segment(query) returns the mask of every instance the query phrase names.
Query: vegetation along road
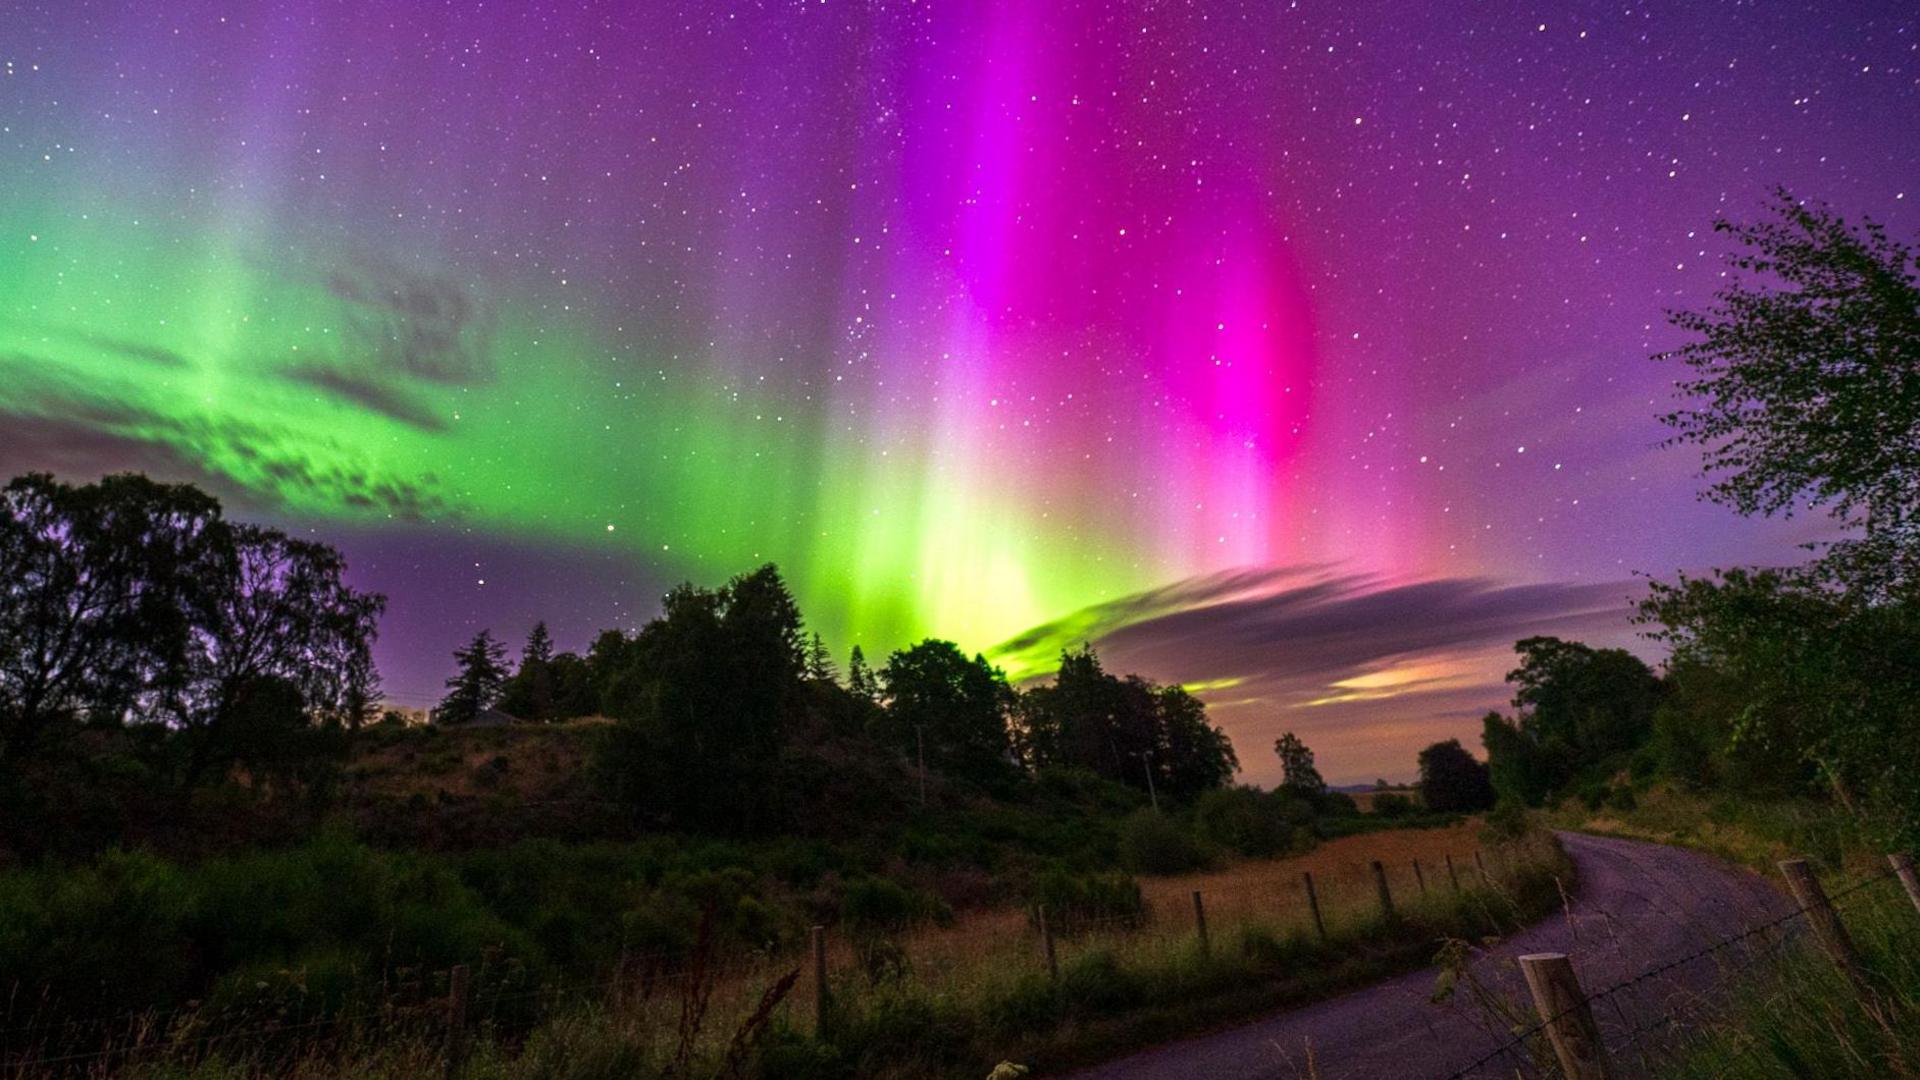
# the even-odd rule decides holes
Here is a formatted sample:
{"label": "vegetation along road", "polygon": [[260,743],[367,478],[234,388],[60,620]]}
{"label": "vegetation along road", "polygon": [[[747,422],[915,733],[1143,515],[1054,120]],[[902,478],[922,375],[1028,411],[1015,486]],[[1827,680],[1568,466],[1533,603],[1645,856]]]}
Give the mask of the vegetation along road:
{"label": "vegetation along road", "polygon": [[[1076,1074],[1076,1080],[1162,1080],[1169,1077],[1258,1078],[1445,1078],[1464,1069],[1467,1076],[1506,1077],[1534,1072],[1523,1048],[1474,1064],[1510,1041],[1513,1022],[1534,1020],[1514,958],[1528,953],[1563,952],[1572,956],[1583,987],[1592,995],[1793,910],[1790,902],[1761,878],[1700,853],[1636,841],[1562,832],[1560,838],[1577,869],[1578,887],[1568,910],[1476,953],[1450,993],[1437,1000],[1438,971],[1413,972],[1366,989],[1230,1030],[1164,1046]],[[1710,992],[1776,936],[1769,932],[1664,971],[1595,1003],[1596,1017],[1623,1070],[1636,1074],[1634,1053],[1665,1018],[1683,1019],[1692,1001]]]}

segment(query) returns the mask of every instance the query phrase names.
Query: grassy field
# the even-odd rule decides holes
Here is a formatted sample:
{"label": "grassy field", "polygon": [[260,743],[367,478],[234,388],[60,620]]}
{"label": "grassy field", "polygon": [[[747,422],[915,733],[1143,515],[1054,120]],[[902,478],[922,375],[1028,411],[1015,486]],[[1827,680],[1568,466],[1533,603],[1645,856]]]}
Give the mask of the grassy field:
{"label": "grassy field", "polygon": [[1889,876],[1881,827],[1822,803],[1756,801],[1731,797],[1691,795],[1660,787],[1637,797],[1632,808],[1589,812],[1568,808],[1557,815],[1559,825],[1700,848],[1778,880],[1777,860],[1810,857],[1861,955],[1866,985],[1854,985],[1804,933],[1767,963],[1743,965],[1729,983],[1737,988],[1730,1001],[1698,1001],[1688,1014],[1672,1017],[1676,1032],[1662,1045],[1634,1050],[1636,1064],[1649,1074],[1679,1080],[1784,1080],[1801,1077],[1911,1077],[1920,1075],[1920,913]]}
{"label": "grassy field", "polygon": [[[465,1076],[567,1080],[698,1075],[805,1077],[982,1077],[1003,1059],[1048,1071],[1316,998],[1430,961],[1445,939],[1503,933],[1552,909],[1568,867],[1550,838],[1538,832],[1484,851],[1487,880],[1476,870],[1477,829],[1464,826],[1366,834],[1331,841],[1298,858],[1237,863],[1213,872],[1147,880],[1132,913],[1056,913],[1059,979],[1049,978],[1032,912],[999,908],[856,940],[836,934],[829,955],[831,998],[823,1037],[813,1038],[811,996],[801,956],[725,957],[696,950],[692,964],[668,969],[635,956],[622,977],[590,985],[528,986],[487,970],[475,971],[474,1038]],[[269,1015],[203,1028],[188,1009],[171,1016],[131,1017],[106,1040],[110,1054],[0,1072],[18,1080],[54,1075],[72,1064],[88,1074],[149,1077],[418,1076],[440,1068],[444,1053],[442,975],[432,974],[427,987],[371,1014],[333,1018],[304,1030],[298,1016]],[[1313,872],[1327,927],[1326,942],[1314,931],[1300,882],[1303,871]],[[1381,913],[1369,863],[1386,863],[1398,913],[1391,920]],[[1193,891],[1205,897],[1210,942],[1203,948],[1194,927]],[[1450,855],[1461,877],[1458,891],[1444,868]],[[1425,874],[1424,892],[1412,869],[1417,858]]]}

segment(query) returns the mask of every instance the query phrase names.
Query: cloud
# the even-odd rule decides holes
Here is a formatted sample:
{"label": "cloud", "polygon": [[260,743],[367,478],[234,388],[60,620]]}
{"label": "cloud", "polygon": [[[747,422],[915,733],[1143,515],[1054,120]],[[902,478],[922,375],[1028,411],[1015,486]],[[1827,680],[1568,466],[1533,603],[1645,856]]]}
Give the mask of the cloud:
{"label": "cloud", "polygon": [[160,346],[76,328],[44,323],[0,320],[0,326],[12,326],[44,340],[53,339],[80,345],[90,349],[158,367],[183,368],[189,366],[185,357],[174,351]]}
{"label": "cloud", "polygon": [[280,375],[287,380],[302,383],[426,431],[438,432],[446,429],[446,423],[404,392],[362,375],[322,365],[307,365],[285,370]]}
{"label": "cloud", "polygon": [[241,507],[274,510],[304,506],[345,506],[414,521],[445,515],[447,509],[430,474],[409,482],[383,477],[350,464],[358,458],[310,437],[290,443],[285,431],[232,418],[192,413],[169,414],[136,402],[109,397],[58,371],[58,366],[23,353],[0,354],[0,370],[9,382],[8,394],[0,400],[0,418],[8,437],[0,442],[0,477],[31,471],[47,471],[83,481],[110,472],[139,471],[160,479],[192,482]]}
{"label": "cloud", "polygon": [[489,308],[469,289],[448,276],[405,269],[388,259],[364,256],[333,266],[324,277],[324,287],[342,303],[345,339],[344,356],[378,371],[403,375],[445,385],[488,383],[496,376],[492,352],[492,318]]}
{"label": "cloud", "polygon": [[991,654],[1020,676],[1042,673],[1061,649],[1090,641],[1110,668],[1194,687],[1236,741],[1249,779],[1266,783],[1275,769],[1264,749],[1281,730],[1298,730],[1322,755],[1323,772],[1343,778],[1408,774],[1418,748],[1440,737],[1476,738],[1478,717],[1510,696],[1502,677],[1512,665],[1512,642],[1536,634],[1554,634],[1614,645],[1632,641],[1628,617],[1636,583],[1506,583],[1484,578],[1444,578],[1397,583],[1324,565],[1240,571],[1194,578],[1087,609],[1015,637]]}

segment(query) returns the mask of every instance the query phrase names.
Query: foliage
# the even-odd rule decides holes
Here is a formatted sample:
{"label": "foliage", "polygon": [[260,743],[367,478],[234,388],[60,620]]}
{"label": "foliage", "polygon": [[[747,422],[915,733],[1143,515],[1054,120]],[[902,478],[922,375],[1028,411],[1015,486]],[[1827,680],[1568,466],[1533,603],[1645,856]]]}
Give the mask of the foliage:
{"label": "foliage", "polygon": [[1136,676],[1120,678],[1106,672],[1091,646],[1064,653],[1053,685],[1033,687],[1021,696],[1015,713],[1019,746],[1030,767],[1069,766],[1090,770],[1103,777],[1182,800],[1228,783],[1239,766],[1230,738],[1207,721],[1203,704],[1180,687],[1163,687]]}
{"label": "foliage", "polygon": [[[1662,745],[1676,769],[1695,782],[1718,781],[1746,791],[1791,793],[1816,780],[1845,804],[1864,798],[1899,816],[1910,833],[1920,821],[1920,784],[1904,766],[1920,739],[1920,605],[1869,599],[1802,572],[1730,570],[1709,577],[1654,584],[1642,608],[1642,618],[1659,626],[1653,633],[1673,650],[1675,681],[1685,689],[1684,710],[1662,720]],[[1704,746],[1695,741],[1702,730],[1718,735]]]}
{"label": "foliage", "polygon": [[1155,809],[1146,808],[1129,815],[1121,824],[1120,845],[1122,863],[1132,871],[1151,874],[1173,874],[1186,872],[1203,867],[1210,861],[1207,852],[1186,829],[1173,819]]}
{"label": "foliage", "polygon": [[1456,738],[1427,746],[1418,756],[1420,796],[1425,806],[1433,812],[1472,813],[1491,808],[1496,798],[1488,766],[1474,758]]}
{"label": "foliage", "polygon": [[1384,791],[1373,797],[1373,813],[1384,818],[1401,818],[1411,816],[1416,808],[1412,800],[1396,791]]}
{"label": "foliage", "polygon": [[562,716],[562,690],[559,684],[561,673],[557,666],[553,642],[545,622],[534,624],[523,647],[520,661],[513,675],[502,684],[499,705],[501,710],[519,719],[542,722],[558,719]]}
{"label": "foliage", "polygon": [[1671,321],[1698,338],[1661,357],[1682,362],[1692,374],[1680,387],[1691,400],[1663,418],[1678,441],[1702,448],[1709,497],[1747,514],[1791,514],[1798,505],[1821,507],[1860,533],[1831,547],[1824,570],[1868,598],[1909,594],[1920,582],[1920,390],[1920,252],[1891,238],[1870,219],[1856,227],[1821,206],[1803,204],[1783,190],[1776,193],[1771,220],[1752,225],[1720,220],[1713,226],[1743,248],[1730,262],[1739,276],[1717,294],[1710,309],[1675,313]]}
{"label": "foliage", "polygon": [[454,657],[458,670],[446,683],[448,692],[433,711],[434,721],[439,724],[456,725],[470,723],[496,706],[500,699],[508,678],[505,660],[505,648],[483,629],[466,645],[455,651]]}
{"label": "foliage", "polygon": [[1531,637],[1514,645],[1522,661],[1506,678],[1515,686],[1516,717],[1511,720],[1492,712],[1484,719],[1482,737],[1494,790],[1537,806],[1555,792],[1567,790],[1585,772],[1608,769],[1648,740],[1664,687],[1646,663],[1622,649],[1600,649],[1551,637]]}
{"label": "foliage", "polygon": [[887,706],[876,718],[884,738],[912,756],[923,752],[928,766],[961,778],[984,782],[1004,780],[1013,767],[1008,732],[1008,715],[1015,695],[1002,673],[978,655],[969,660],[953,643],[930,639],[892,654],[879,676]]}
{"label": "foliage", "polygon": [[1327,785],[1316,768],[1313,752],[1290,730],[1276,740],[1274,748],[1282,767],[1282,788],[1309,798],[1316,798],[1327,792]]}
{"label": "foliage", "polygon": [[1148,912],[1139,884],[1129,876],[1119,873],[1072,873],[1056,869],[1039,878],[1029,902],[1036,910],[1044,906],[1052,929],[1059,934],[1077,933],[1095,926],[1110,926],[1116,923],[1136,924],[1146,919]]}
{"label": "foliage", "polygon": [[1208,843],[1246,857],[1261,858],[1275,857],[1311,844],[1310,829],[1316,817],[1313,805],[1287,791],[1265,792],[1252,787],[1237,786],[1206,791],[1193,804],[1192,815],[1196,832]]}
{"label": "foliage", "polygon": [[187,790],[242,765],[256,786],[298,787],[323,777],[340,744],[318,730],[360,726],[378,689],[369,651],[384,600],[344,585],[344,561],[334,549],[256,526],[225,521],[215,500],[191,488],[122,475],[74,488],[44,476],[25,476],[0,491],[0,760],[9,764],[7,802],[46,786],[19,769],[59,771],[83,752],[77,737],[82,725],[101,733],[144,732],[117,745],[139,752],[141,768],[172,777]]}
{"label": "foliage", "polygon": [[723,831],[764,829],[771,824],[769,795],[775,765],[802,701],[803,662],[800,613],[777,570],[769,564],[714,591],[684,584],[665,597],[663,614],[631,638],[609,631],[595,644],[608,713],[619,721],[609,733],[598,762],[609,793],[645,813],[676,823]]}

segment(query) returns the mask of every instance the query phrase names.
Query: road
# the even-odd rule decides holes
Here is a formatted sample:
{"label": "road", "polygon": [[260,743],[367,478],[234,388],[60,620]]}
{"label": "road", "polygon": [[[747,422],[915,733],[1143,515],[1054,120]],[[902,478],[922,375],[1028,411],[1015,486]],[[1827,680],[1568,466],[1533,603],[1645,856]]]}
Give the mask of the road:
{"label": "road", "polygon": [[[1590,995],[1793,910],[1789,901],[1760,877],[1696,852],[1629,840],[1561,832],[1560,840],[1577,867],[1578,889],[1571,907],[1483,951],[1469,966],[1476,980],[1524,1007],[1526,1021],[1534,1018],[1514,958],[1527,953],[1564,952],[1572,956],[1583,987]],[[1339,997],[1221,1032],[1156,1048],[1071,1075],[1074,1080],[1168,1080],[1190,1076],[1219,1080],[1445,1079],[1510,1041],[1510,1025],[1462,991],[1443,1003],[1432,1002],[1437,972],[1430,970],[1404,975]],[[1771,932],[1678,966],[1595,1002],[1595,1013],[1621,1073],[1637,1076],[1663,1022],[1680,1022],[1714,999],[1719,988],[1780,935]],[[1463,1074],[1473,1077],[1533,1076],[1537,1071],[1521,1052],[1508,1052]]]}

